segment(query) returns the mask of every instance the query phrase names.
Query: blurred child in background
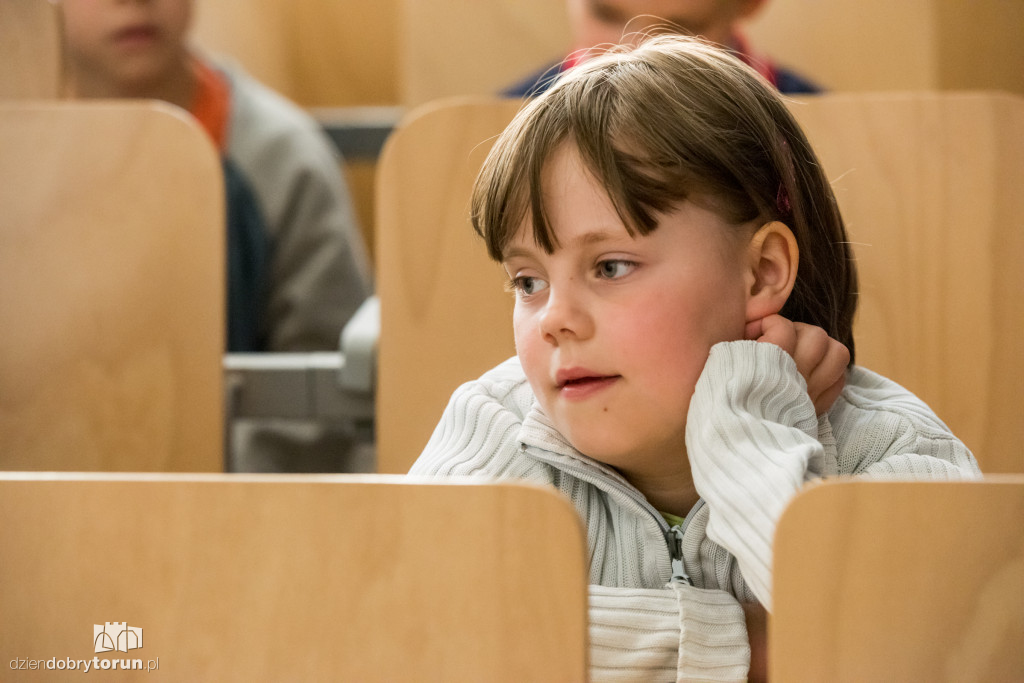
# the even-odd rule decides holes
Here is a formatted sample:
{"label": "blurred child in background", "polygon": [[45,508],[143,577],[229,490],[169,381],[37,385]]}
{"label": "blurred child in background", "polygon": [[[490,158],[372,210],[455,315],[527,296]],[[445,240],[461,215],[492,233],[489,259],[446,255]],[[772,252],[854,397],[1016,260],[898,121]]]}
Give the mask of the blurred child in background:
{"label": "blurred child in background", "polygon": [[814,93],[819,91],[818,86],[797,73],[777,65],[766,56],[756,53],[744,37],[740,26],[761,8],[766,0],[566,0],[572,40],[571,52],[566,58],[531,75],[504,92],[508,96],[533,96],[546,90],[561,73],[613,44],[634,42],[637,37],[653,30],[698,36],[731,51],[756,70],[781,92],[789,94]]}
{"label": "blurred child in background", "polygon": [[[61,21],[65,96],[72,98],[151,98],[166,101],[189,111],[207,131],[222,157],[227,203],[227,352],[299,352],[338,349],[341,329],[371,291],[371,269],[336,150],[315,121],[301,109],[231,65],[206,57],[187,42],[193,11],[193,0],[55,0]],[[345,431],[286,421],[245,422],[233,426],[233,468],[262,471],[335,471],[353,445]]]}
{"label": "blurred child in background", "polygon": [[192,0],[60,0],[64,55],[66,96],[73,98],[152,98],[166,101],[190,111],[204,127],[222,154],[228,193],[228,351],[299,351],[337,349],[340,329],[370,292],[369,265],[335,150],[314,121],[299,108],[231,66],[213,62],[190,47],[187,40],[193,9]]}

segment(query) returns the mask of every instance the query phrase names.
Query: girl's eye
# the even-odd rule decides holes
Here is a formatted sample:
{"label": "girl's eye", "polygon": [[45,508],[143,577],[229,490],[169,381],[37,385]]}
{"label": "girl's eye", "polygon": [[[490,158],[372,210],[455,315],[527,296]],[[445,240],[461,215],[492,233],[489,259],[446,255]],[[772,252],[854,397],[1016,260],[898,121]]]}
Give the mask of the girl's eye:
{"label": "girl's eye", "polygon": [[540,278],[524,276],[520,276],[513,279],[512,283],[515,290],[521,294],[529,296],[537,293],[547,288],[548,283]]}
{"label": "girl's eye", "polygon": [[623,277],[631,272],[636,267],[636,263],[630,261],[609,259],[601,261],[597,264],[597,276],[603,279],[615,279]]}

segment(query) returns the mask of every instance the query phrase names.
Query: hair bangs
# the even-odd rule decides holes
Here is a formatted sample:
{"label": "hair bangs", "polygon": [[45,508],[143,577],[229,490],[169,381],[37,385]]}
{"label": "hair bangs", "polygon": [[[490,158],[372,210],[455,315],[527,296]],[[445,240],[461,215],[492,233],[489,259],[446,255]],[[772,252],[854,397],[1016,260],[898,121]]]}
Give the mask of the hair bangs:
{"label": "hair bangs", "polygon": [[583,62],[561,76],[547,92],[526,104],[495,144],[474,186],[471,215],[475,230],[485,238],[490,256],[499,261],[518,230],[529,228],[537,245],[550,253],[559,247],[545,204],[545,166],[562,145],[573,145],[581,162],[603,189],[629,234],[645,235],[656,229],[661,215],[690,200],[738,227],[777,219],[786,223],[795,234],[800,252],[797,282],[781,314],[797,322],[819,325],[849,348],[853,359],[852,317],[856,307],[856,271],[844,225],[833,192],[810,145],[781,98],[764,79],[736,57],[696,39],[657,36],[634,49],[616,49]]}

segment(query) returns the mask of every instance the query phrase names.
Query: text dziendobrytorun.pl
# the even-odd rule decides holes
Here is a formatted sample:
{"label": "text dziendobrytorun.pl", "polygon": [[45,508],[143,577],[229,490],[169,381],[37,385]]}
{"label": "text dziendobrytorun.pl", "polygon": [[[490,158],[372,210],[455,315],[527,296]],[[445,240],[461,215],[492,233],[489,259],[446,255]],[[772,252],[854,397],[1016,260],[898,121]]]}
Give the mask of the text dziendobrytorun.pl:
{"label": "text dziendobrytorun.pl", "polygon": [[159,670],[159,658],[147,660],[137,659],[102,659],[95,657],[88,659],[58,658],[54,657],[49,659],[23,659],[17,658],[10,661],[9,665],[12,670],[41,670],[80,671],[86,673],[96,670],[129,670],[154,671]]}

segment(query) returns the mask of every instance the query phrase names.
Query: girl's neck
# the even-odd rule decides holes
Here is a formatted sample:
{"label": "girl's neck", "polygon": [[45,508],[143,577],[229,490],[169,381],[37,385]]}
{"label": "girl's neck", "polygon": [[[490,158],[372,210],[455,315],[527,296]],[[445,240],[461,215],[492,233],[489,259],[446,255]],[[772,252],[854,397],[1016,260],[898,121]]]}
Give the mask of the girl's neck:
{"label": "girl's neck", "polygon": [[193,104],[196,93],[198,82],[192,57],[186,52],[180,58],[173,61],[164,72],[151,79],[132,81],[120,81],[72,64],[68,64],[65,91],[65,96],[71,99],[106,98],[115,99],[129,98],[162,100],[189,110]]}
{"label": "girl's neck", "polygon": [[671,472],[651,475],[635,472],[622,472],[626,479],[636,487],[653,507],[660,512],[667,513],[684,518],[701,497],[695,487],[688,464],[681,469]]}

